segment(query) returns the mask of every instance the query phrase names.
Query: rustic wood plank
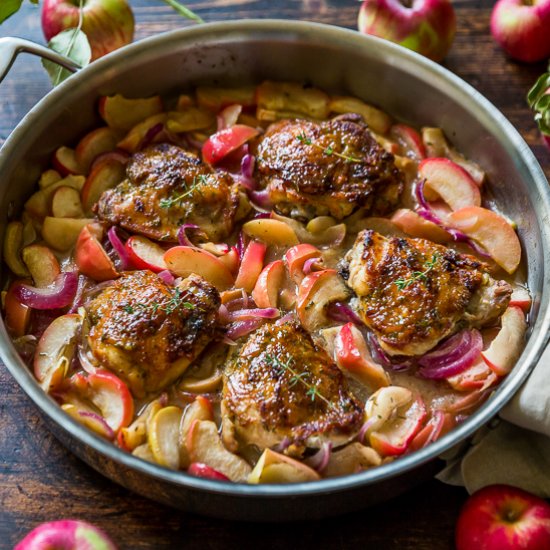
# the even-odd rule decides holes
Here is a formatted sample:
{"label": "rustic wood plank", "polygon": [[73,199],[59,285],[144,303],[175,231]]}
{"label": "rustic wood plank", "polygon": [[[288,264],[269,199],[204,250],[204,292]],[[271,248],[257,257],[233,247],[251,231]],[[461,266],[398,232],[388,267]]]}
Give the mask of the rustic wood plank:
{"label": "rustic wood plank", "polygon": [[[191,548],[285,548],[298,542],[302,548],[349,548],[354,546],[387,549],[435,550],[452,548],[453,529],[458,511],[466,496],[465,491],[433,481],[388,503],[329,521],[279,525],[237,523],[193,516],[156,504],[113,484],[89,468],[63,448],[49,433],[39,415],[4,367],[0,367],[0,547],[11,547],[30,529],[38,523],[65,517],[76,517],[95,522],[109,532],[121,548],[164,550],[179,547]],[[507,60],[489,37],[488,24],[492,3],[488,0],[461,0],[453,2],[457,10],[458,26],[456,41],[445,65],[471,84],[494,103],[520,131],[550,176],[550,154],[540,143],[538,132],[524,100],[525,94],[540,72],[544,72],[544,64],[527,66]],[[193,0],[187,4],[207,21],[271,17],[303,19],[355,28],[358,5],[357,0]],[[24,115],[51,87],[37,59],[26,56],[18,60],[10,75],[0,86],[0,143],[5,139]],[[190,24],[157,0],[131,0],[136,16],[136,39]],[[26,2],[23,10],[0,28],[0,36],[16,35],[42,41],[38,10]]]}

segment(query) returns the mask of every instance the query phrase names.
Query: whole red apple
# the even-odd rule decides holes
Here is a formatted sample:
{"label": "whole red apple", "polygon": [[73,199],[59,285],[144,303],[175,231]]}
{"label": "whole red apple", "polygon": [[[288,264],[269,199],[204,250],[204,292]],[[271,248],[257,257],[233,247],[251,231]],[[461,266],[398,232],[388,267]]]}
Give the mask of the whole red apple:
{"label": "whole red apple", "polygon": [[491,32],[494,38],[510,57],[525,62],[536,62],[550,57],[550,0],[499,0],[494,7],[491,16]]}
{"label": "whole red apple", "polygon": [[441,61],[449,51],[455,35],[456,25],[454,10],[449,0],[365,0],[360,8],[358,20],[358,28],[360,32],[377,36],[394,42],[417,52],[435,61]]}
{"label": "whole red apple", "polygon": [[54,549],[65,550],[80,550],[84,549],[91,550],[116,550],[116,547],[105,533],[93,525],[84,521],[74,520],[61,520],[42,524],[29,533],[15,546],[14,550],[50,550]]}
{"label": "whole red apple", "polygon": [[[134,19],[132,11],[126,0],[83,0],[83,9],[82,30],[88,38],[92,51],[92,61],[131,42],[134,34]],[[64,30],[78,26],[80,0],[44,0],[42,11],[42,27],[45,38],[49,41],[52,37]]]}
{"label": "whole red apple", "polygon": [[506,485],[492,485],[480,489],[468,499],[460,513],[456,527],[456,550],[548,550],[550,546],[550,505],[544,500],[521,489]]}

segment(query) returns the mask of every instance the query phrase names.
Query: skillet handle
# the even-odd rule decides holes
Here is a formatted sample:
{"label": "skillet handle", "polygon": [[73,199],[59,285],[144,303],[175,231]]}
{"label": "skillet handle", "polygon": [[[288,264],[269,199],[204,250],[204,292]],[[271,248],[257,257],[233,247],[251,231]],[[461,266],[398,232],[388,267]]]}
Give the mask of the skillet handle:
{"label": "skillet handle", "polygon": [[77,72],[81,67],[69,58],[57,53],[50,49],[44,46],[31,41],[15,37],[0,38],[0,82],[5,78],[16,58],[19,53],[24,52],[32,54],[51,61],[58,64],[73,73]]}

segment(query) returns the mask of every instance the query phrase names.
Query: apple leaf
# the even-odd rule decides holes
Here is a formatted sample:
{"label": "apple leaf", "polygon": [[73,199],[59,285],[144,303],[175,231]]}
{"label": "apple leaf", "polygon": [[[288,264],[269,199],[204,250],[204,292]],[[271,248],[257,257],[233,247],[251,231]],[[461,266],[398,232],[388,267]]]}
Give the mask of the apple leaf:
{"label": "apple leaf", "polygon": [[19,10],[22,4],[22,0],[0,0],[0,24],[4,21]]}
{"label": "apple leaf", "polygon": [[[63,31],[52,38],[48,44],[48,47],[56,52],[69,58],[82,67],[86,66],[91,61],[91,48],[87,37],[82,31],[77,28],[71,28]],[[72,74],[69,71],[52,62],[44,59],[42,62],[51,79],[53,86],[57,86]]]}
{"label": "apple leaf", "polygon": [[199,23],[204,23],[203,19],[188,8],[180,3],[176,0],[163,0],[166,4],[170,6],[179,14],[185,18],[193,20]]}
{"label": "apple leaf", "polygon": [[548,66],[548,72],[541,75],[535,84],[528,93],[527,98],[528,104],[535,113],[535,119],[542,134],[550,137],[550,65]]}

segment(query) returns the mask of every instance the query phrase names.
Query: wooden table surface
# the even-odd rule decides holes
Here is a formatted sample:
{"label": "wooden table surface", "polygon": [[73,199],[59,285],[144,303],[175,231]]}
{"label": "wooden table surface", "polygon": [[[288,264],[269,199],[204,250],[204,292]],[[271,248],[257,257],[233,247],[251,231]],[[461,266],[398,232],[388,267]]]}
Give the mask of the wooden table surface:
{"label": "wooden table surface", "polygon": [[[464,490],[432,481],[386,504],[331,520],[278,525],[238,523],[199,517],[173,510],[133,494],[102,477],[68,452],[50,435],[34,408],[4,367],[0,364],[0,549],[11,548],[29,530],[41,522],[70,517],[92,521],[108,531],[121,549],[224,548],[282,548],[299,545],[304,548],[353,548],[436,550],[453,548],[453,530],[458,511],[467,496]],[[459,0],[454,2],[458,24],[456,41],[444,65],[474,86],[500,109],[521,132],[550,176],[550,155],[541,144],[531,115],[525,103],[525,94],[539,73],[544,72],[544,65],[526,66],[508,61],[491,39],[489,32],[490,1]],[[359,3],[355,0],[194,0],[187,4],[207,21],[247,18],[295,18],[355,28]],[[0,145],[24,115],[49,89],[48,80],[37,59],[22,55],[0,87]],[[158,0],[130,0],[136,16],[136,40],[189,24]],[[0,27],[0,36],[16,35],[42,42],[39,9],[25,1],[24,9]]]}

